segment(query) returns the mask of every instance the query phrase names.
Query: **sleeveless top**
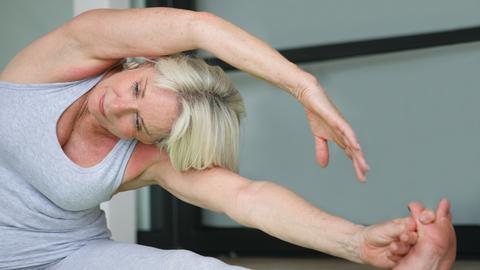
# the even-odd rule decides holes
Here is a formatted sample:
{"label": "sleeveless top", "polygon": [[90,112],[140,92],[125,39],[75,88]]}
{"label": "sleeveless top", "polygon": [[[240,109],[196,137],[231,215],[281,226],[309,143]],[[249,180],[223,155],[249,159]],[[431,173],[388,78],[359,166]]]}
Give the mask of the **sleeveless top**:
{"label": "sleeveless top", "polygon": [[108,155],[97,165],[86,168],[78,166],[65,155],[58,141],[56,130],[57,123],[62,113],[76,100],[95,86],[101,76],[74,82],[39,84],[17,84],[0,81],[0,269],[16,269],[26,267],[42,267],[59,261],[91,240],[110,237],[103,211],[98,207],[101,202],[109,200],[121,183],[128,162],[136,144],[137,140],[119,140]]}

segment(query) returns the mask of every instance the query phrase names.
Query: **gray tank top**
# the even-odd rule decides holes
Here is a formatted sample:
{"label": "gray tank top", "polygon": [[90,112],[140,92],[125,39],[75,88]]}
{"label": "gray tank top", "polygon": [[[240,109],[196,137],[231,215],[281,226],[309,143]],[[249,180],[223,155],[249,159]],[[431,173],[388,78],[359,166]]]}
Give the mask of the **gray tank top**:
{"label": "gray tank top", "polygon": [[120,140],[103,160],[93,167],[83,168],[72,162],[64,153],[58,141],[56,133],[56,125],[62,113],[76,100],[91,89],[103,76],[74,82],[41,84],[19,84],[0,82],[0,269],[16,269],[26,267],[39,267],[54,263],[81,247],[91,240],[110,237],[104,214],[99,207],[100,202],[109,200],[121,183],[126,166],[136,144],[136,140]]}

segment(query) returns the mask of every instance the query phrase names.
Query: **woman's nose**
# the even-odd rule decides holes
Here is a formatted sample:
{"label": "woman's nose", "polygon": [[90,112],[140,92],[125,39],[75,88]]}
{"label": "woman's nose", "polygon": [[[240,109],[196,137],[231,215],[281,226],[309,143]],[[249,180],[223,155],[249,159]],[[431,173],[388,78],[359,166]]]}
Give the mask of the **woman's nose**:
{"label": "woman's nose", "polygon": [[110,104],[110,108],[112,113],[119,115],[129,113],[136,110],[136,101],[131,99],[121,98],[115,98]]}

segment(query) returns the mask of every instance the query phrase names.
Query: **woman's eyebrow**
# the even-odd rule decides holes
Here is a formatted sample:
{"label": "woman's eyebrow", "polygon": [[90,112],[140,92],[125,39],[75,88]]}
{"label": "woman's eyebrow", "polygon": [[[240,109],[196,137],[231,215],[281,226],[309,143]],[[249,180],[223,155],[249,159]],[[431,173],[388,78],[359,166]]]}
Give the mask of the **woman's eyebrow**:
{"label": "woman's eyebrow", "polygon": [[[151,137],[153,138],[152,134],[151,134],[147,128],[143,119],[139,114],[139,117],[141,121],[141,126],[146,134]],[[146,78],[145,81],[142,92],[141,97],[143,99],[145,95],[146,89],[147,91],[148,78]]]}

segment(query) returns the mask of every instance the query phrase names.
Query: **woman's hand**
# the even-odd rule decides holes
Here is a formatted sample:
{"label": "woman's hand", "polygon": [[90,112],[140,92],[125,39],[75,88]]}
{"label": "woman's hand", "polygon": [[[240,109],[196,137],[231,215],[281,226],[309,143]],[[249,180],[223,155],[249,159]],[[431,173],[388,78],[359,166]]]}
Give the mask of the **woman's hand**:
{"label": "woman's hand", "polygon": [[[357,243],[359,256],[360,261],[380,268],[409,269],[438,269],[426,267],[416,268],[423,263],[426,265],[432,262],[432,257],[438,258],[442,258],[444,265],[452,266],[455,256],[455,236],[450,222],[451,218],[448,201],[442,200],[438,208],[436,216],[430,209],[424,208],[420,203],[411,203],[409,206],[412,212],[412,216],[388,221],[382,224],[377,224],[365,227],[364,229],[357,232],[354,238]],[[450,269],[447,267],[443,268],[438,268],[439,270]],[[449,256],[444,254],[453,254],[453,259]],[[422,256],[426,254],[433,254],[433,256]],[[438,251],[434,255],[432,251]]]}
{"label": "woman's hand", "polygon": [[315,81],[311,86],[306,89],[295,92],[296,97],[303,105],[314,137],[316,148],[316,159],[322,167],[328,166],[329,157],[328,140],[332,140],[345,151],[347,155],[352,161],[357,177],[360,181],[364,181],[366,173],[369,169],[369,167],[365,160],[362,150],[350,125],[341,115],[330,100],[320,85]]}
{"label": "woman's hand", "polygon": [[396,265],[397,262],[408,253],[417,240],[416,225],[412,218],[407,217],[365,227],[363,230],[359,231],[355,237],[358,244],[358,252],[360,261],[380,268],[391,268]]}

